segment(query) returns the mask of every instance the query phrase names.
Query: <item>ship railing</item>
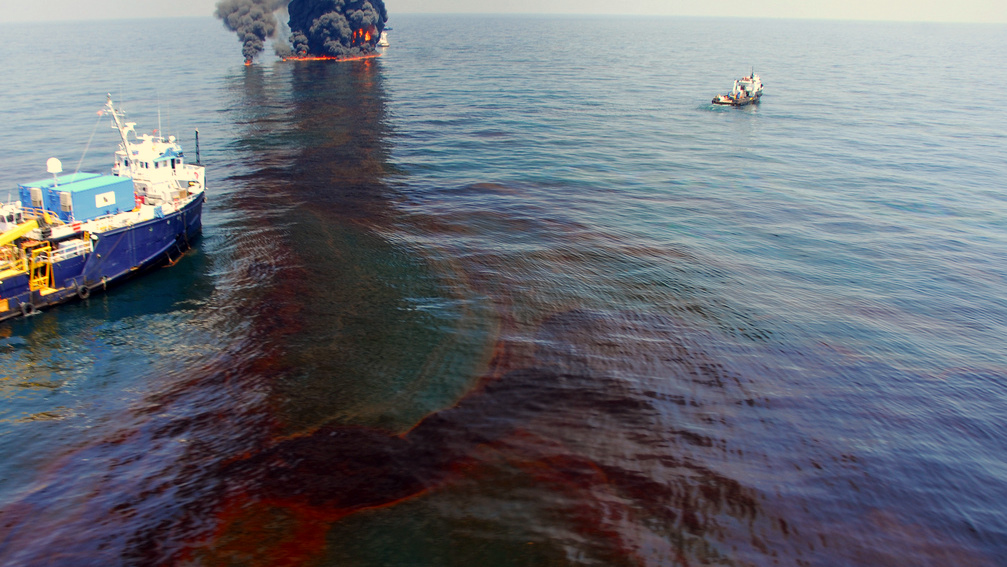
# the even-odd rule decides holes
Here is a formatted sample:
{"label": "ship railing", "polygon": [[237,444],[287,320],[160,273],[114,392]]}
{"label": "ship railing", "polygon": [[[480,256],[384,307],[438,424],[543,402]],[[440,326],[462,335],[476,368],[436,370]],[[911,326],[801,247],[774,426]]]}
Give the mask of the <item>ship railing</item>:
{"label": "ship railing", "polygon": [[77,240],[61,243],[58,249],[52,253],[52,260],[56,262],[90,253],[93,249],[93,245],[90,239],[85,240]]}
{"label": "ship railing", "polygon": [[116,227],[111,215],[93,219],[87,223],[86,228],[89,232],[102,232]]}
{"label": "ship railing", "polygon": [[51,224],[56,225],[60,225],[64,224],[62,220],[58,218],[57,213],[44,208],[36,207],[22,207],[23,214],[25,219],[42,219],[46,214],[49,218]]}

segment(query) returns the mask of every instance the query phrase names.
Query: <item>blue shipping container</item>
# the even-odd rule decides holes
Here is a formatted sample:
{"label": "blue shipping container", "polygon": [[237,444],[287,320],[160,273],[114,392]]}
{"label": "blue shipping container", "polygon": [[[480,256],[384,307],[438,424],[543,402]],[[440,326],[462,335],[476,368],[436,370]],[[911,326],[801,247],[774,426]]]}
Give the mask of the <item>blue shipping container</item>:
{"label": "blue shipping container", "polygon": [[55,214],[65,222],[90,220],[102,216],[130,210],[135,207],[134,189],[132,179],[109,175],[87,174],[61,176],[56,180],[50,179],[19,186],[22,206],[38,208],[40,196],[46,210]]}

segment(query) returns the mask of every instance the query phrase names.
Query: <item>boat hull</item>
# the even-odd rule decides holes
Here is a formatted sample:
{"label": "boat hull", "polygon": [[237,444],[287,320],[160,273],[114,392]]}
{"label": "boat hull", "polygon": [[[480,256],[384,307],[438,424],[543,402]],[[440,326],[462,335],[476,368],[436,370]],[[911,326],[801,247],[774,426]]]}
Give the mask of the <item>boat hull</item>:
{"label": "boat hull", "polygon": [[717,105],[724,106],[741,107],[758,103],[760,96],[752,97],[738,100],[730,99],[725,100],[718,98],[713,99],[712,104]]}
{"label": "boat hull", "polygon": [[85,299],[95,292],[103,291],[118,283],[152,268],[176,261],[198,238],[201,232],[201,216],[205,195],[200,193],[197,198],[174,212],[128,226],[92,234],[93,250],[87,254],[52,263],[52,287],[30,290],[28,273],[6,276],[0,283],[0,320],[32,314],[43,308],[75,299]]}

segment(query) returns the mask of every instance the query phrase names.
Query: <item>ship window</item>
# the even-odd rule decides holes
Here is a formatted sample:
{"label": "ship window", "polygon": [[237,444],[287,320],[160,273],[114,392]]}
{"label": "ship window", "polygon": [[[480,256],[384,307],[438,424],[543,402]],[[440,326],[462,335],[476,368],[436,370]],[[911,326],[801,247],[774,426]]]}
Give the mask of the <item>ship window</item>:
{"label": "ship window", "polygon": [[124,165],[127,167],[129,167],[129,159],[125,159],[127,160],[124,160]]}

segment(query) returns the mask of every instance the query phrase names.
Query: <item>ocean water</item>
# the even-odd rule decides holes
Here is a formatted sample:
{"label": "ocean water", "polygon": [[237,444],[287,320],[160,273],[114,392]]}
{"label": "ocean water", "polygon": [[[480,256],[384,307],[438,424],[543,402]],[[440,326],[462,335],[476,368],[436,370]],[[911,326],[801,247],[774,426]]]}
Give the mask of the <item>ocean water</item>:
{"label": "ocean water", "polygon": [[[116,136],[97,112],[110,92],[144,131],[173,132],[193,156],[196,128],[209,181],[203,238],[180,262],[88,299],[0,326],[0,565],[1003,565],[1007,552],[1007,153],[1007,113],[997,93],[1007,91],[1007,28],[991,25],[592,17],[392,16],[391,46],[381,58],[356,62],[283,63],[270,56],[245,68],[237,41],[212,19],[1,26],[0,48],[0,183],[16,195],[16,183],[45,177],[45,159],[59,156],[66,171],[108,168]],[[754,67],[766,85],[761,105],[742,109],[712,107],[708,101]]]}

